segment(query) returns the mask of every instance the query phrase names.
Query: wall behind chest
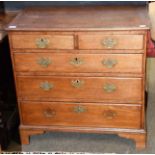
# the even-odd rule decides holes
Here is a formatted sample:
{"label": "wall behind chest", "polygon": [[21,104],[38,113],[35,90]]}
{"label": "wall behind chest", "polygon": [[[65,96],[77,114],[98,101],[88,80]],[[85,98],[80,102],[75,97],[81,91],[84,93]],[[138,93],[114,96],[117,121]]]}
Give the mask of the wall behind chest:
{"label": "wall behind chest", "polygon": [[75,2],[63,1],[58,2],[56,1],[45,1],[47,2],[39,1],[35,2],[29,1],[22,1],[18,2],[16,1],[12,2],[6,1],[4,2],[5,10],[7,11],[11,11],[18,10],[22,9],[26,7],[39,6],[63,6],[61,5],[66,6],[72,6],[76,5],[74,6],[85,5],[146,5],[147,2],[143,1],[145,2],[135,1],[130,1],[122,2],[124,1],[118,2],[120,1],[116,2],[118,1],[115,2],[111,1],[107,2],[109,1],[94,1],[96,2],[88,1],[79,1]]}

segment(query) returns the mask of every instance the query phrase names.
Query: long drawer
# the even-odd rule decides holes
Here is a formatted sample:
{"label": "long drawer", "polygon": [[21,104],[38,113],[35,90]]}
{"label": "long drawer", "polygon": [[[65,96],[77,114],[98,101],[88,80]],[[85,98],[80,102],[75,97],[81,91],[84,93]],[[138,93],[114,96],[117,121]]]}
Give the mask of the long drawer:
{"label": "long drawer", "polygon": [[29,34],[30,35],[24,34],[26,35],[21,35],[17,34],[19,35],[13,35],[11,36],[12,48],[15,49],[74,49],[74,36],[72,35],[48,35],[50,34],[45,35]]}
{"label": "long drawer", "polygon": [[51,102],[23,102],[19,105],[21,106],[22,116],[22,123],[25,125],[56,125],[71,126],[96,127],[100,127],[131,128],[135,128],[139,129],[141,126],[141,106],[139,105],[129,105],[121,104],[117,105],[101,104],[97,104],[87,103],[83,104],[79,103],[75,103]]}
{"label": "long drawer", "polygon": [[15,69],[17,71],[26,72],[30,71],[31,72],[39,72],[37,71],[46,72],[68,72],[75,73],[73,72],[80,73],[92,73],[103,72],[110,73],[108,72],[117,73],[142,73],[143,65],[142,67],[143,61],[143,55],[141,54],[65,54],[49,53],[45,53],[41,52],[43,53],[14,53]]}
{"label": "long drawer", "polygon": [[20,98],[26,100],[57,100],[78,101],[80,100],[85,101],[95,101],[93,102],[102,101],[125,101],[129,102],[136,101],[140,101],[142,100],[143,80],[140,78],[127,78],[105,77],[70,77],[50,76],[18,76],[17,79],[18,93]]}

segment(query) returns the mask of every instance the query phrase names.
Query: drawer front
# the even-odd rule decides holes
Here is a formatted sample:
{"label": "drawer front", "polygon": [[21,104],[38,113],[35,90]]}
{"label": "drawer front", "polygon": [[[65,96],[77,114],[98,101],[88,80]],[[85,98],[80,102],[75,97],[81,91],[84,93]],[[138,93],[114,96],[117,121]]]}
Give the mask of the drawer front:
{"label": "drawer front", "polygon": [[103,35],[97,34],[99,35],[93,34],[95,35],[89,34],[85,34],[87,35],[79,35],[79,49],[125,49],[131,49],[136,50],[145,48],[143,46],[143,42],[144,40],[143,35]]}
{"label": "drawer front", "polygon": [[12,35],[11,38],[12,44],[12,48],[17,49],[74,49],[74,37],[71,35]]}
{"label": "drawer front", "polygon": [[118,105],[94,104],[88,103],[82,104],[78,103],[65,103],[57,102],[59,103],[51,102],[53,103],[45,102],[41,103],[23,102],[25,103],[21,103],[22,119],[22,123],[25,125],[49,125],[76,126],[99,127],[132,128],[138,128],[138,130],[141,126],[140,121],[141,123],[140,115],[141,117],[141,108],[140,106]]}
{"label": "drawer front", "polygon": [[16,71],[27,72],[27,71],[34,72],[40,71],[43,72],[58,72],[63,73],[61,72],[66,72],[75,73],[73,72],[80,73],[87,73],[91,72],[92,73],[105,72],[110,73],[108,72],[117,73],[142,73],[142,71],[143,55],[141,54],[65,54],[45,53],[25,53],[27,54],[19,53],[14,53],[14,56]]}
{"label": "drawer front", "polygon": [[136,101],[141,101],[142,99],[142,79],[140,78],[127,78],[93,77],[63,77],[55,76],[51,77],[45,76],[28,76],[26,77],[17,77],[17,80],[19,97],[25,100],[58,100],[77,101],[81,100],[84,101],[95,101],[93,102],[102,101]]}

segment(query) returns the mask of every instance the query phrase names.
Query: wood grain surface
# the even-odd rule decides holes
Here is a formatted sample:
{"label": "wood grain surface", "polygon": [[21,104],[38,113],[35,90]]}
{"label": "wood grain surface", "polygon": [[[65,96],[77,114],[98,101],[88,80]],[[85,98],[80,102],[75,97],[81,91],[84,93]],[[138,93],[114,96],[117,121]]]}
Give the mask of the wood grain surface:
{"label": "wood grain surface", "polygon": [[85,7],[57,7],[29,8],[22,11],[6,28],[9,33],[9,39],[17,93],[21,124],[20,131],[22,144],[29,144],[29,136],[36,134],[41,134],[47,131],[57,131],[97,133],[115,133],[122,137],[135,140],[137,148],[145,148],[146,140],[145,113],[145,73],[147,42],[147,35],[149,27],[149,21],[147,15],[147,8],[140,6],[89,6]]}
{"label": "wood grain surface", "polygon": [[[35,31],[40,30],[48,31],[47,30],[59,31],[61,30],[65,31],[82,30],[103,30],[116,29],[118,30],[123,29],[127,30],[148,29],[149,27],[149,22],[147,14],[147,10],[146,7],[142,6],[87,6],[81,7],[83,6],[79,7],[51,7],[29,8],[21,13],[8,25],[7,30],[13,31],[14,30],[21,30],[26,31],[31,30]],[[12,26],[16,26],[13,29]]]}
{"label": "wood grain surface", "polygon": [[[115,102],[120,101],[132,101],[130,102],[137,101],[142,101],[142,83],[143,83],[141,78],[126,78],[104,77],[74,77],[44,76],[29,76],[25,77],[17,77],[17,82],[19,97],[25,100],[38,100],[36,101],[43,100],[61,100],[65,99],[69,101],[77,101],[81,100],[86,101],[95,101],[93,102],[102,101],[111,101]],[[113,92],[108,92],[103,88],[107,85],[114,85],[115,89]],[[48,90],[44,90],[40,85],[45,83],[49,83],[48,84],[53,86],[54,87]],[[77,88],[73,86],[74,82],[76,84],[78,80],[81,85],[81,86]]]}
{"label": "wood grain surface", "polygon": [[14,59],[16,67],[15,70],[18,72],[44,72],[44,73],[48,72],[65,73],[96,73],[100,72],[111,73],[118,73],[118,75],[121,73],[133,73],[142,74],[143,72],[142,67],[143,69],[143,60],[144,56],[141,54],[78,54],[74,54],[52,53],[47,52],[49,53],[42,51],[44,52],[38,53],[40,52],[34,53],[15,53],[14,55]]}
{"label": "wood grain surface", "polygon": [[[122,50],[129,49],[143,49],[143,35],[112,35],[114,34],[108,35],[94,33],[89,35],[90,34],[79,35],[79,49],[124,49]],[[110,48],[103,44],[103,42],[107,39],[111,39],[116,42],[115,45],[114,45]]]}
{"label": "wood grain surface", "polygon": [[[141,125],[141,117],[140,119],[141,111],[141,106],[137,105],[132,105],[134,106],[128,105],[119,105],[99,104],[101,103],[95,104],[89,103],[85,104],[79,103],[60,103],[62,102],[55,103],[41,102],[43,103],[35,102],[25,102],[21,103],[22,116],[23,124],[26,125],[55,125],[68,126],[99,127],[105,127],[126,128],[132,128],[139,129]],[[84,110],[81,112],[76,111],[76,110],[79,107]]]}
{"label": "wood grain surface", "polygon": [[31,34],[33,35],[12,35],[12,47],[16,49],[20,49],[25,48],[29,49],[31,48],[36,49],[38,48],[36,44],[37,43],[37,39],[46,39],[48,40],[48,44],[46,48],[49,49],[74,49],[74,40],[73,36],[69,35],[35,35]]}

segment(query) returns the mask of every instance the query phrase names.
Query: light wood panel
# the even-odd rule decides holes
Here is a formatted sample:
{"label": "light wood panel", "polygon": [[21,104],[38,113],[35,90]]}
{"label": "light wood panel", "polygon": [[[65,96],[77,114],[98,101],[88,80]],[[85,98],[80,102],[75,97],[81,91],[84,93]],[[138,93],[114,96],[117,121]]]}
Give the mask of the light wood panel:
{"label": "light wood panel", "polygon": [[[142,101],[142,79],[140,78],[126,78],[104,77],[74,77],[42,76],[29,76],[25,77],[17,77],[18,92],[20,97],[23,99],[30,100],[60,100],[65,99],[69,101],[78,101],[79,99],[85,101],[95,101],[93,102],[102,101],[113,101],[117,103],[117,101],[132,101],[130,102],[136,101]],[[43,85],[48,88],[43,88],[42,89]]]}
{"label": "light wood panel", "polygon": [[141,117],[140,119],[141,111],[141,106],[122,105],[117,105],[99,104],[86,103],[88,104],[76,103],[72,103],[52,102],[50,103],[46,102],[40,103],[42,102],[22,102],[21,105],[23,124],[26,125],[55,125],[68,126],[99,127],[105,127],[126,128],[135,128],[139,129],[141,126],[140,121],[141,123]]}
{"label": "light wood panel", "polygon": [[[45,39],[46,40],[45,43],[46,41],[46,46],[42,48],[51,49],[74,49],[74,40],[73,36],[69,35],[36,35],[30,34],[32,35],[13,35],[11,36],[12,42],[12,48],[17,49],[32,49],[30,48],[35,49],[40,49],[37,44],[37,42],[41,40],[41,38],[43,43]],[[41,42],[40,44],[42,44]]]}

